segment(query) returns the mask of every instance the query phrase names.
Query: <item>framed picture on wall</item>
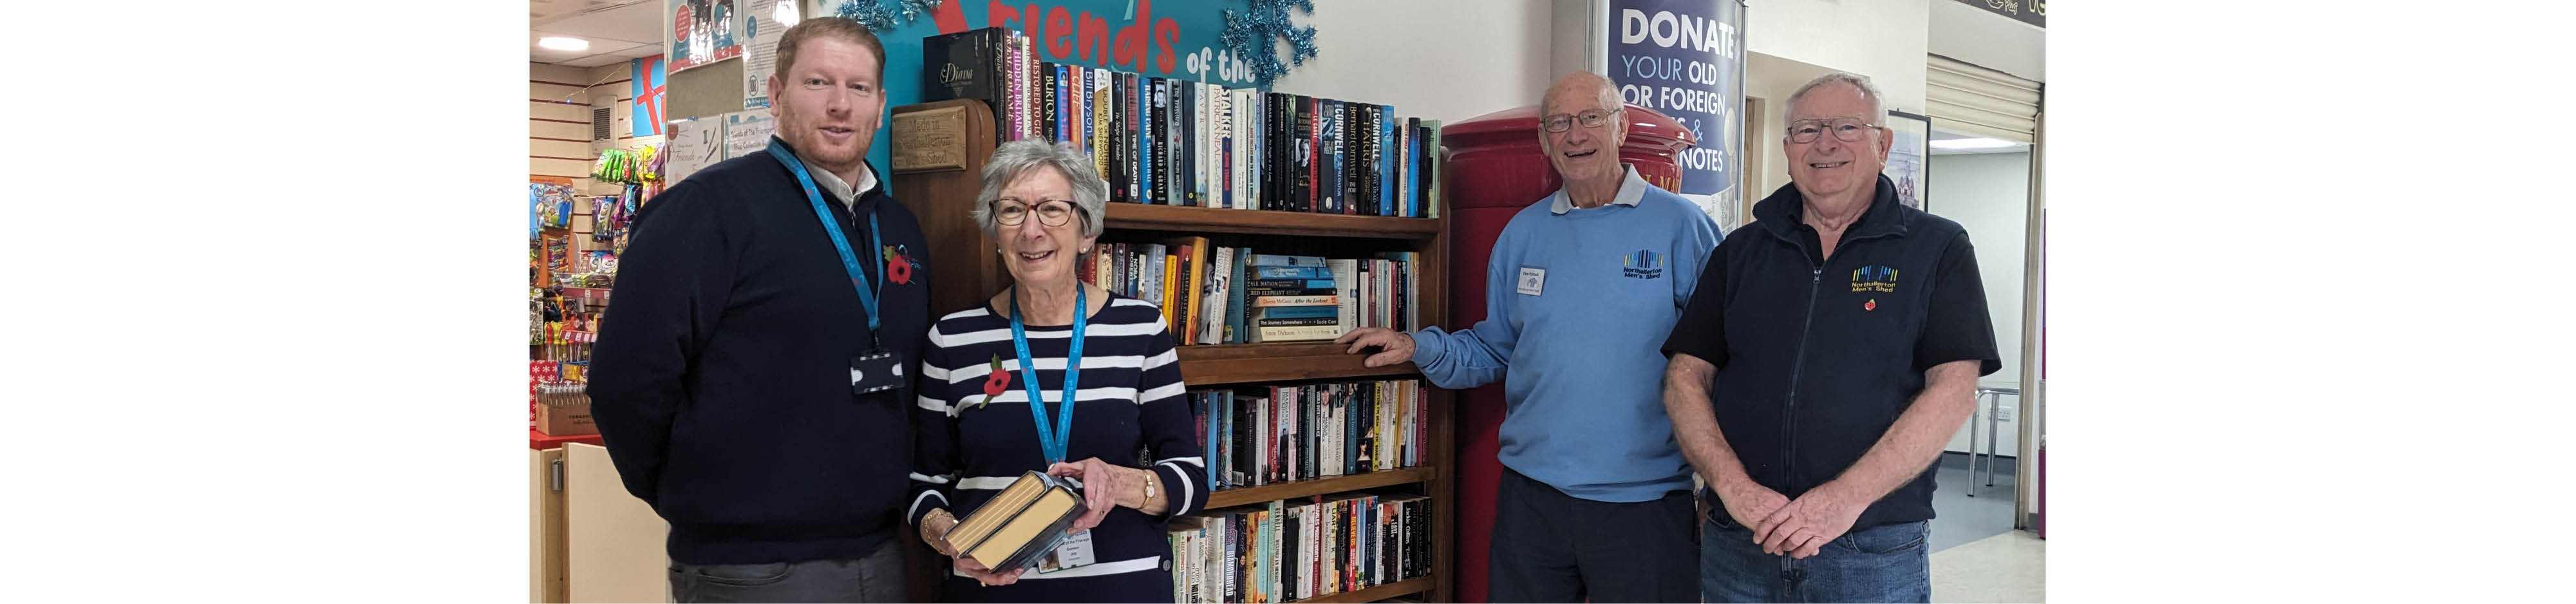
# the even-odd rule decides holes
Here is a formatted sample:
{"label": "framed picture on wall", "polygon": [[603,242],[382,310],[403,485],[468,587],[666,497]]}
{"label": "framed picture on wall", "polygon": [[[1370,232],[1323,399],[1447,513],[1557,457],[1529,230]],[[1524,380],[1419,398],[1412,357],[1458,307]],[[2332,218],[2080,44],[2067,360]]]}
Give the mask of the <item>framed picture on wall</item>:
{"label": "framed picture on wall", "polygon": [[1900,203],[1920,210],[1927,210],[1924,200],[1928,184],[1928,147],[1929,121],[1927,116],[1900,111],[1890,110],[1885,124],[1893,131],[1894,141],[1890,150],[1884,173],[1896,184]]}

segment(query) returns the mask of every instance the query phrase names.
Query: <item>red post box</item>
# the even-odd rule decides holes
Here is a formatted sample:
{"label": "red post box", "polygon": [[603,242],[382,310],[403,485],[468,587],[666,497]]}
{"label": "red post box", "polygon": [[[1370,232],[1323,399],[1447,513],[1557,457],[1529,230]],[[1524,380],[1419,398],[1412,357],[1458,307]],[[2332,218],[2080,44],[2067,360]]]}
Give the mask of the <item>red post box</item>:
{"label": "red post box", "polygon": [[[1560,188],[1562,182],[1540,147],[1539,106],[1531,105],[1491,113],[1444,126],[1441,140],[1448,149],[1444,202],[1451,220],[1451,323],[1443,329],[1463,329],[1486,317],[1486,269],[1494,242],[1512,216]],[[1458,399],[1457,503],[1455,584],[1460,602],[1488,602],[1487,573],[1495,493],[1501,469],[1497,456],[1497,433],[1504,416],[1504,395],[1500,383],[1465,391]],[[1695,136],[1675,119],[1643,106],[1628,103],[1622,116],[1628,123],[1628,136],[1618,153],[1648,182],[1671,191],[1679,186],[1678,151],[1696,145]]]}

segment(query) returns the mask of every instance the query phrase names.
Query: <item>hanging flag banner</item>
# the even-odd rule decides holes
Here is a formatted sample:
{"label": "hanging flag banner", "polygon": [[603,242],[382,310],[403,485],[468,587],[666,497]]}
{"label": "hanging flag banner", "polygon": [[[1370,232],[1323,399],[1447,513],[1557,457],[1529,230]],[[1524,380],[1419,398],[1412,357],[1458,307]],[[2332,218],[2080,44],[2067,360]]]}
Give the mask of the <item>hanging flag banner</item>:
{"label": "hanging flag banner", "polygon": [[1596,13],[1595,22],[1606,26],[1592,38],[1602,45],[1595,68],[1619,88],[1623,102],[1649,107],[1681,121],[1698,139],[1697,147],[1680,152],[1681,186],[1673,191],[1693,200],[1719,224],[1730,228],[1747,221],[1735,216],[1742,194],[1739,161],[1742,153],[1743,63],[1742,0],[1608,0],[1594,4],[1607,13]]}
{"label": "hanging flag banner", "polygon": [[630,136],[637,137],[662,135],[664,120],[663,101],[666,89],[664,56],[657,56],[630,60],[630,97],[632,101],[630,120]]}

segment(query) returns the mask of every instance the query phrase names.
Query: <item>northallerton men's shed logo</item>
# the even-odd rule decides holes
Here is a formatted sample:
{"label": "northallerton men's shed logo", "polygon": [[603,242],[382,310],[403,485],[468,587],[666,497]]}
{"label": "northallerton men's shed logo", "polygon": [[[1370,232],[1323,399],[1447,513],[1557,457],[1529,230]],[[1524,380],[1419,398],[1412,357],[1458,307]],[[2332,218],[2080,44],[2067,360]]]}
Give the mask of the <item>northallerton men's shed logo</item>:
{"label": "northallerton men's shed logo", "polygon": [[1898,270],[1881,265],[1872,265],[1859,268],[1852,273],[1852,292],[1869,292],[1890,293],[1895,292]]}
{"label": "northallerton men's shed logo", "polygon": [[1660,278],[1664,271],[1665,255],[1642,249],[1623,258],[1623,273],[1627,278],[1652,279]]}

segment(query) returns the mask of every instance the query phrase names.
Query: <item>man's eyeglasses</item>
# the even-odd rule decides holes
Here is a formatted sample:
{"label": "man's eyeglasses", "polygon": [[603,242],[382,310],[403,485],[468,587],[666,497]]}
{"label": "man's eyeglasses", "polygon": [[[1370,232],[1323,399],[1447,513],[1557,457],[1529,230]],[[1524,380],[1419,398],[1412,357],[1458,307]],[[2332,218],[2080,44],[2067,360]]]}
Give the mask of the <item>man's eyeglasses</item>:
{"label": "man's eyeglasses", "polygon": [[[1070,223],[1072,219],[1079,211],[1070,200],[1041,200],[1034,209],[1041,224],[1048,227],[1060,227]],[[990,202],[995,209],[995,222],[1002,226],[1018,226],[1025,222],[1032,211],[1031,206],[1015,198],[1001,198]]]}
{"label": "man's eyeglasses", "polygon": [[1861,140],[1865,130],[1877,128],[1878,124],[1869,124],[1858,118],[1852,117],[1840,117],[1827,120],[1798,120],[1790,123],[1787,130],[1790,142],[1800,144],[1811,143],[1817,140],[1825,130],[1831,130],[1837,139],[1844,142],[1856,142]]}
{"label": "man's eyeglasses", "polygon": [[1541,124],[1544,130],[1551,133],[1563,132],[1579,121],[1582,126],[1588,128],[1598,128],[1607,123],[1609,117],[1624,112],[1624,108],[1609,110],[1588,110],[1576,115],[1558,114],[1543,118]]}

